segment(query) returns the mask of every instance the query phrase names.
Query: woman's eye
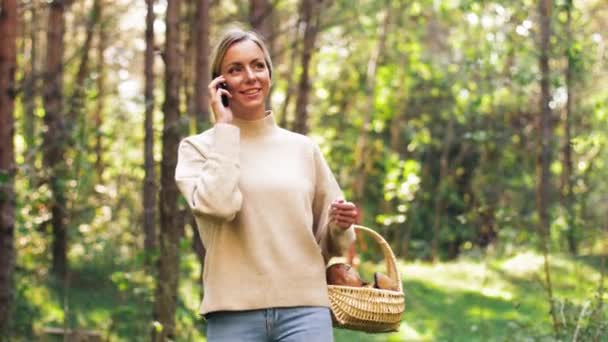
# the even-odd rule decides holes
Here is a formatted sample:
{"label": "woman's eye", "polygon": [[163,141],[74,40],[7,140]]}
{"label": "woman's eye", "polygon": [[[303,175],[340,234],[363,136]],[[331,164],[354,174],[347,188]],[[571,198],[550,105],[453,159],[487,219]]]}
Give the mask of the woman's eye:
{"label": "woman's eye", "polygon": [[258,69],[262,69],[265,68],[265,64],[263,63],[257,63],[256,66]]}

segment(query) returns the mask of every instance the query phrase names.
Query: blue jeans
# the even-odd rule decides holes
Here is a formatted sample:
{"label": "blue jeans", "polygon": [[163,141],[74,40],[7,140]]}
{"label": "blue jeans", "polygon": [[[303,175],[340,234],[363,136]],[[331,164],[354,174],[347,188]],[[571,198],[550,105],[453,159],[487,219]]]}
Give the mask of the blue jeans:
{"label": "blue jeans", "polygon": [[329,308],[323,307],[289,307],[287,308],[276,308],[242,311],[225,311],[213,312],[206,315],[207,323],[207,341],[212,342],[315,342],[333,342],[333,334],[331,318]]}

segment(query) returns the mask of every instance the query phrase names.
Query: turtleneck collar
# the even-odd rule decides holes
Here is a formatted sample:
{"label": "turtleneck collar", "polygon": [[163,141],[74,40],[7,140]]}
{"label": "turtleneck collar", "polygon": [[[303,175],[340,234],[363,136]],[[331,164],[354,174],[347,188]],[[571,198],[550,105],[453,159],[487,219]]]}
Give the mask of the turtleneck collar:
{"label": "turtleneck collar", "polygon": [[268,133],[277,127],[274,116],[273,112],[269,110],[264,113],[266,114],[263,118],[252,120],[246,120],[235,117],[233,117],[232,124],[240,128],[241,135],[246,136],[256,136]]}

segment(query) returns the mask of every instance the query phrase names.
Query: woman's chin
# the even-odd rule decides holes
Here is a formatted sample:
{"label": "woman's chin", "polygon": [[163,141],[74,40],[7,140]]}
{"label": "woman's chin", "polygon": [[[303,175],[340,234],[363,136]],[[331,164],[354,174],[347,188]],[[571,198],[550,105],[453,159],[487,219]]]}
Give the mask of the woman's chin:
{"label": "woman's chin", "polygon": [[254,100],[256,101],[248,101],[239,103],[239,107],[246,111],[252,111],[259,110],[260,108],[264,109],[265,104],[264,101]]}
{"label": "woman's chin", "polygon": [[263,114],[265,111],[265,103],[264,102],[260,103],[245,103],[247,104],[240,103],[238,106],[236,105],[233,106],[233,111],[236,116],[246,118],[246,117],[257,116],[258,112]]}

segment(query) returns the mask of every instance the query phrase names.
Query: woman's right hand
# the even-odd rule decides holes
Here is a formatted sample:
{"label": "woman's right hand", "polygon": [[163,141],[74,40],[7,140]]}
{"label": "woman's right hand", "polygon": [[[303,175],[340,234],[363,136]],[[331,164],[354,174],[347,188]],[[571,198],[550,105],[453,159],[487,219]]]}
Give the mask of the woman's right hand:
{"label": "woman's right hand", "polygon": [[226,81],[224,76],[220,75],[211,81],[208,87],[208,93],[210,101],[210,105],[213,112],[216,123],[228,123],[232,122],[233,118],[232,110],[228,107],[224,107],[222,103],[221,96],[225,95],[229,98],[233,97],[227,90],[220,87],[221,83]]}

